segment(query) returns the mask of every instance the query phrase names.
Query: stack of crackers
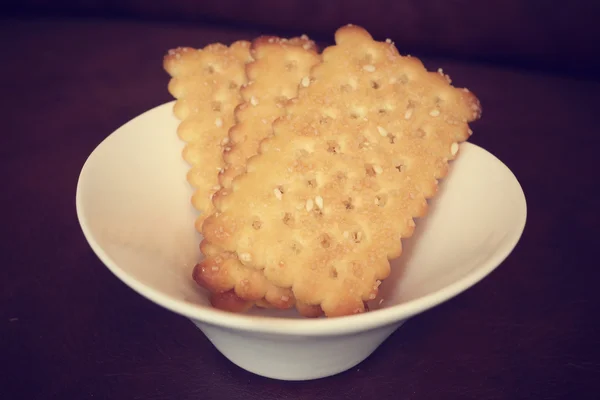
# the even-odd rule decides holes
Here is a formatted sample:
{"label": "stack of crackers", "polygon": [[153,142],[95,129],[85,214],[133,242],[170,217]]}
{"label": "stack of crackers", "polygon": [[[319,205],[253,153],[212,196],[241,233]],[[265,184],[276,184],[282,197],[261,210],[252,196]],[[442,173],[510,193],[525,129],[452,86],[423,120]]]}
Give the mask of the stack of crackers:
{"label": "stack of crackers", "polygon": [[193,279],[210,292],[213,307],[240,313],[254,306],[282,309],[294,307],[305,317],[340,316],[364,312],[368,301],[377,298],[380,283],[390,275],[390,260],[401,256],[403,239],[412,236],[416,219],[425,216],[429,199],[435,196],[439,181],[447,175],[449,162],[458,157],[460,145],[472,135],[468,123],[481,117],[480,101],[467,89],[454,88],[443,71],[428,72],[417,58],[401,55],[390,40],[378,42],[362,27],[347,25],[335,31],[335,44],[319,52],[313,41],[305,36],[294,38],[260,37],[251,42],[240,41],[227,46],[214,43],[202,49],[179,48],[168,51],[163,64],[170,76],[169,91],[176,99],[173,113],[181,120],[177,134],[186,144],[183,156],[191,167],[186,179],[196,189],[191,202],[201,212],[195,226],[204,238],[199,246],[204,257],[193,269]]}

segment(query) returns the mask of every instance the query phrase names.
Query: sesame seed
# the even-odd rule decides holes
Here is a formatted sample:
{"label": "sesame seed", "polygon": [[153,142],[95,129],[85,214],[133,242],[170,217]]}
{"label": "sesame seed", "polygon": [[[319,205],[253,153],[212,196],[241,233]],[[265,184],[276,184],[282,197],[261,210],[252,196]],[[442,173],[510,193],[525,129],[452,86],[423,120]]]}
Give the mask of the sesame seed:
{"label": "sesame seed", "polygon": [[372,294],[369,295],[369,299],[372,300],[374,300],[376,296],[376,295],[372,293]]}
{"label": "sesame seed", "polygon": [[389,38],[388,37],[385,41],[386,43],[391,44],[392,42],[393,41]]}
{"label": "sesame seed", "polygon": [[289,297],[285,295],[283,295],[282,294],[281,299],[283,302],[287,302],[289,299]]}
{"label": "sesame seed", "polygon": [[383,171],[382,167],[378,165],[373,165],[373,170],[374,170],[376,174],[381,174]]}
{"label": "sesame seed", "polygon": [[436,117],[440,115],[440,111],[437,109],[435,109],[430,111],[429,115],[433,117]]}
{"label": "sesame seed", "polygon": [[442,68],[438,68],[437,72],[441,75],[442,75],[443,77],[444,73]]}
{"label": "sesame seed", "polygon": [[316,196],[315,199],[315,204],[321,209],[323,209],[324,201],[323,203],[323,198],[320,196]]}
{"label": "sesame seed", "polygon": [[217,186],[213,186],[212,189],[216,191],[220,190],[221,186],[219,185],[215,185]]}
{"label": "sesame seed", "polygon": [[413,112],[413,108],[408,108],[405,113],[404,116],[405,119],[407,120],[411,118]]}
{"label": "sesame seed", "polygon": [[212,266],[211,270],[214,271],[218,271],[219,269],[219,267],[217,266]]}
{"label": "sesame seed", "polygon": [[307,76],[306,76],[302,78],[301,83],[303,87],[308,87],[310,83],[310,78]]}
{"label": "sesame seed", "polygon": [[388,133],[386,129],[380,126],[377,126],[377,129],[380,135],[384,137],[388,135]]}
{"label": "sesame seed", "polygon": [[243,253],[239,254],[239,259],[244,262],[250,262],[252,259],[251,255],[248,253]]}
{"label": "sesame seed", "polygon": [[471,130],[469,127],[468,132],[468,134],[471,135],[473,134],[472,128]]}
{"label": "sesame seed", "polygon": [[217,119],[216,117],[215,123],[216,127],[220,128],[221,127],[223,126],[223,122],[222,118],[218,117]]}
{"label": "sesame seed", "polygon": [[306,203],[305,209],[309,212],[313,209],[313,201],[312,199],[308,199]]}
{"label": "sesame seed", "polygon": [[459,149],[459,147],[458,143],[454,142],[451,146],[450,149],[451,153],[453,156],[456,155]]}
{"label": "sesame seed", "polygon": [[276,187],[273,191],[275,195],[275,196],[278,200],[282,200],[282,192],[277,188]]}
{"label": "sesame seed", "polygon": [[250,103],[254,106],[258,105],[258,100],[255,96],[251,96],[250,101]]}
{"label": "sesame seed", "polygon": [[303,34],[299,37],[304,40],[308,40],[310,38],[305,34]]}
{"label": "sesame seed", "polygon": [[379,300],[379,305],[381,305],[383,303],[384,299],[383,298]]}
{"label": "sesame seed", "polygon": [[376,70],[375,66],[368,64],[363,66],[363,70],[367,71],[368,72],[374,72]]}
{"label": "sesame seed", "polygon": [[230,140],[228,137],[226,137],[222,139],[221,144],[224,145],[228,144]]}
{"label": "sesame seed", "polygon": [[228,152],[231,150],[231,147],[225,147],[224,150]]}
{"label": "sesame seed", "polygon": [[302,46],[304,50],[307,50],[311,48],[311,45],[308,43],[304,43],[306,44],[302,44],[304,45]]}

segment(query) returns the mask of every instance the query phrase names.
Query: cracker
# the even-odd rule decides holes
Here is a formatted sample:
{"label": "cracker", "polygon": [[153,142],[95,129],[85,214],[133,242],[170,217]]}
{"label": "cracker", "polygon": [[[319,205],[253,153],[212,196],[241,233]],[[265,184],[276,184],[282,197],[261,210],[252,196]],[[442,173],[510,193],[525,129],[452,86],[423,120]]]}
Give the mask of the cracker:
{"label": "cracker", "polygon": [[168,87],[169,91],[177,100],[173,109],[175,116],[181,120],[177,133],[186,144],[182,156],[192,166],[187,175],[187,180],[195,189],[192,201],[195,208],[202,212],[198,218],[196,226],[200,228],[205,217],[214,212],[211,198],[219,188],[218,173],[224,166],[222,151],[227,145],[228,131],[234,123],[233,111],[242,101],[240,86],[246,83],[245,64],[251,60],[250,51],[250,41],[237,41],[228,47],[219,43],[209,45],[201,49],[182,47],[170,50],[164,59],[164,68],[171,77]]}
{"label": "cracker", "polygon": [[[224,152],[225,168],[219,175],[219,181],[222,187],[228,188],[234,178],[245,171],[246,161],[258,152],[258,148],[261,141],[272,134],[272,122],[284,114],[284,106],[287,101],[297,96],[298,86],[307,81],[310,69],[321,60],[316,45],[305,35],[296,38],[288,39],[270,36],[262,36],[253,41],[251,47],[251,55],[254,60],[246,65],[247,84],[242,85],[240,92],[244,100],[235,110],[236,124],[229,130],[229,140]],[[215,307],[235,311],[243,304],[247,307],[244,300],[229,292],[221,294],[217,292],[211,295],[212,302]],[[289,290],[285,291],[272,288],[269,298],[287,299],[283,301],[276,301],[279,307],[293,307],[292,296]],[[266,300],[259,303],[265,308],[271,306]],[[208,282],[204,282],[204,286],[211,290]]]}
{"label": "cracker", "polygon": [[272,134],[272,124],[275,119],[284,115],[284,106],[287,101],[297,96],[298,86],[308,82],[308,76],[312,67],[321,61],[315,45],[309,38],[304,35],[298,38],[287,39],[270,36],[259,37],[252,42],[251,55],[254,61],[246,64],[246,74],[249,82],[241,87],[241,92],[244,102],[237,107],[235,111],[236,124],[229,130],[229,142],[224,153],[225,169],[220,175],[220,185],[226,188],[230,187],[232,179],[245,171],[246,161],[252,156],[258,153],[258,148],[261,141]]}
{"label": "cracker", "polygon": [[[235,312],[246,310],[255,305],[265,308],[273,308],[286,309],[295,306],[295,299],[291,289],[278,287],[267,281],[261,271],[251,268],[244,268],[233,253],[227,252],[205,240],[201,244],[200,249],[205,258],[203,263],[195,266],[193,273],[194,280],[201,286],[209,291],[212,305],[223,310]],[[233,283],[232,279],[236,279],[237,284]]]}
{"label": "cracker", "polygon": [[423,217],[427,211],[427,200],[435,195],[438,183],[448,172],[448,162],[458,156],[460,145],[471,133],[467,123],[480,118],[481,109],[477,99],[469,90],[453,88],[444,74],[427,71],[418,59],[400,56],[392,43],[374,41],[368,32],[358,26],[344,26],[335,33],[336,44],[323,51],[323,62],[311,70],[309,86],[299,88],[299,96],[286,106],[286,115],[273,123],[273,135],[261,142],[259,154],[248,160],[245,172],[234,179],[229,189],[221,189],[213,199],[217,212],[206,220],[203,226],[205,259],[195,267],[194,276],[197,281],[209,281],[214,267],[225,270],[211,286],[221,291],[233,290],[239,298],[250,301],[268,299],[273,286],[291,290],[301,313],[322,309],[326,316],[341,316],[365,311],[365,302],[376,297],[380,283],[390,272],[389,260],[400,256],[402,249],[401,240],[412,235],[415,225],[414,218]]}

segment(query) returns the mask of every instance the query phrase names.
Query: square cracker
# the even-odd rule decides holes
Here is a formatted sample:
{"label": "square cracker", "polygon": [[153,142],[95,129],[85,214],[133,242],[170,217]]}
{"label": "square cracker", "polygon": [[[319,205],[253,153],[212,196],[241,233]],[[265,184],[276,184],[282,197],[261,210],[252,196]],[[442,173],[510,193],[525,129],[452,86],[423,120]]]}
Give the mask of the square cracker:
{"label": "square cracker", "polygon": [[259,154],[248,160],[245,172],[234,179],[230,188],[220,190],[213,199],[217,212],[205,221],[203,229],[207,258],[197,265],[194,272],[196,281],[209,281],[221,291],[233,290],[243,300],[263,300],[272,286],[291,290],[302,312],[319,307],[329,316],[340,316],[365,311],[364,302],[375,298],[380,282],[389,275],[389,260],[401,256],[401,239],[411,237],[415,224],[414,219],[427,213],[427,200],[435,195],[438,181],[448,173],[448,162],[458,155],[460,143],[468,139],[471,132],[467,123],[480,117],[481,109],[477,99],[469,90],[453,88],[444,74],[427,71],[418,59],[400,56],[392,43],[374,41],[368,32],[359,27],[348,25],[335,32],[336,44],[323,51],[323,62],[312,69],[308,86],[300,88],[298,97],[286,105],[286,115],[273,123],[273,135],[261,142]]}

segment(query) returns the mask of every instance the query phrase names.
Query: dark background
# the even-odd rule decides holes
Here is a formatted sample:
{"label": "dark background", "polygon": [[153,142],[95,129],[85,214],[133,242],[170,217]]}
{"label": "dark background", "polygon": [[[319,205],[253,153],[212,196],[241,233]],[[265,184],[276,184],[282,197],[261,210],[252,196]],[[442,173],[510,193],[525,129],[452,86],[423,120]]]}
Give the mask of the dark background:
{"label": "dark background", "polygon": [[[263,1],[5,1],[0,7],[0,209],[3,213],[0,229],[0,399],[442,399],[600,399],[600,302],[598,294],[598,172],[600,81],[598,55],[600,3],[593,1],[475,1],[469,0]],[[143,111],[170,100],[166,87],[169,78],[162,69],[162,57],[169,48],[184,45],[199,47],[218,41],[226,43],[264,33],[287,35],[307,33],[324,44],[331,43],[334,29],[349,22],[365,26],[378,39],[393,38],[401,52],[420,56],[429,69],[444,68],[458,86],[468,86],[480,99],[484,110],[471,141],[491,151],[512,169],[524,188],[529,207],[527,227],[517,248],[494,273],[464,294],[409,321],[362,364],[338,376],[310,382],[279,382],[258,377],[239,369],[223,358],[189,321],[155,306],[120,283],[95,257],[81,234],[75,213],[74,198],[78,174],[89,153],[111,132]]]}
{"label": "dark background", "polygon": [[224,0],[214,1],[192,0],[122,0],[11,0],[4,4],[9,15],[29,17],[42,16],[97,17],[107,19],[120,19],[194,26],[208,24],[236,29],[249,29],[288,35],[306,33],[312,37],[330,42],[332,33],[336,28],[351,21],[368,29],[375,36],[392,38],[402,51],[426,55],[449,56],[482,61],[531,67],[539,69],[583,74],[596,78],[600,60],[596,50],[600,36],[600,3],[595,1],[577,0],[559,3],[541,0],[506,0],[502,1],[452,0],[303,0]]}

